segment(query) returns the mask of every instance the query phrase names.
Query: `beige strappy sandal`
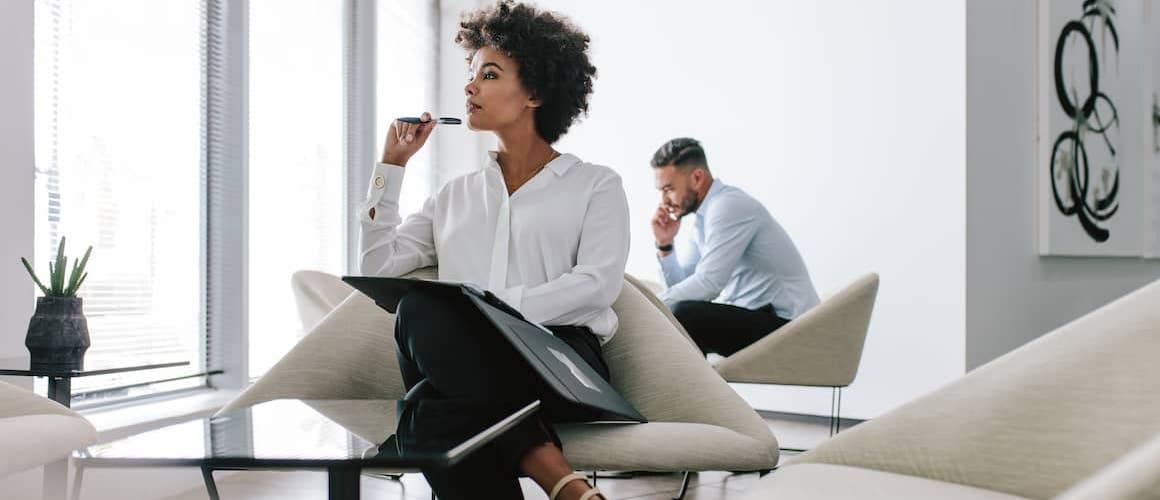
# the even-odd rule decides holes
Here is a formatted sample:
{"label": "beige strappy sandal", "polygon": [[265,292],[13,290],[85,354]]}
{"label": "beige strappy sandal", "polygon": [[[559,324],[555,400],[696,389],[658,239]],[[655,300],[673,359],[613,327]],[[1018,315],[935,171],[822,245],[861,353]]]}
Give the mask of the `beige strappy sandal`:
{"label": "beige strappy sandal", "polygon": [[[565,476],[560,479],[551,490],[549,496],[549,500],[556,500],[558,495],[568,483],[574,480],[579,480],[584,481],[585,485],[588,485],[586,476],[581,473],[573,473]],[[590,489],[581,495],[580,500],[589,500],[597,495],[603,496],[602,492],[598,489],[594,487],[590,487]]]}

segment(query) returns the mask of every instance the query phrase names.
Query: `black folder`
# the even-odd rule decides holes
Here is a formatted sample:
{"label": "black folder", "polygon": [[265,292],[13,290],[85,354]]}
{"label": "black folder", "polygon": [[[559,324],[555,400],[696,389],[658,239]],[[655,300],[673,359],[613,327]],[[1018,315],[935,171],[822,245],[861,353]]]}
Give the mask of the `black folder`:
{"label": "black folder", "polygon": [[341,279],[360,291],[390,313],[396,313],[399,301],[410,291],[421,288],[429,292],[451,296],[466,296],[528,362],[550,388],[567,402],[601,413],[599,420],[627,422],[646,422],[647,420],[565,342],[557,337],[548,329],[524,318],[521,313],[491,293],[469,284],[399,278],[345,276]]}

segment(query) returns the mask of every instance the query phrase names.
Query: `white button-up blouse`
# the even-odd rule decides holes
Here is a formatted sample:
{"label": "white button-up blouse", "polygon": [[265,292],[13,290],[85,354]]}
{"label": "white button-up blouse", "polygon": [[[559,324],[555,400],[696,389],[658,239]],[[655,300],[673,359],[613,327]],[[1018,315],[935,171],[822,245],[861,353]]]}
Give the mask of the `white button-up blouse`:
{"label": "white button-up blouse", "polygon": [[405,169],[396,165],[378,164],[369,185],[367,202],[361,211],[361,272],[365,275],[397,277],[424,266],[439,265],[439,280],[472,283],[490,290],[531,320],[541,324],[587,326],[604,341],[610,339],[619,324],[611,306],[620,292],[629,248],[629,220],[627,202],[620,177],[611,168],[585,163],[570,154],[559,155],[509,197],[495,153],[491,152],[485,168],[451,180],[425,202],[421,211],[402,219],[399,213],[399,195]]}

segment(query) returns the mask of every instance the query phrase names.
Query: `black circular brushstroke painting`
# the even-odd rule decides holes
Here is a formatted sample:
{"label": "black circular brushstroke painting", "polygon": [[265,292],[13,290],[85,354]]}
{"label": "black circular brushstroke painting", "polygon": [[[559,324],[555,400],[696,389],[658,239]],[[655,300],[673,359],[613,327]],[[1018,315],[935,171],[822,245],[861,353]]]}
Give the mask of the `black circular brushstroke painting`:
{"label": "black circular brushstroke painting", "polygon": [[[1110,129],[1119,126],[1118,114],[1111,97],[1100,90],[1100,50],[1091,34],[1098,25],[1105,35],[1110,33],[1113,42],[1112,49],[1118,55],[1119,39],[1114,25],[1115,9],[1108,0],[1084,0],[1082,18],[1067,22],[1062,29],[1056,43],[1054,57],[1054,86],[1061,110],[1071,119],[1072,126],[1058,135],[1053,144],[1048,172],[1055,206],[1065,217],[1075,216],[1085,233],[1096,242],[1106,242],[1111,234],[1103,224],[1118,212],[1119,171],[1114,141],[1109,138]],[[1074,82],[1065,81],[1066,65],[1070,50],[1080,50],[1080,62],[1086,57],[1087,75],[1083,79],[1088,86],[1088,94],[1081,99]],[[1086,140],[1093,140],[1110,154],[1111,164],[1101,170],[1102,177],[1092,180]],[[1103,189],[1092,189],[1093,182],[1099,182]]]}

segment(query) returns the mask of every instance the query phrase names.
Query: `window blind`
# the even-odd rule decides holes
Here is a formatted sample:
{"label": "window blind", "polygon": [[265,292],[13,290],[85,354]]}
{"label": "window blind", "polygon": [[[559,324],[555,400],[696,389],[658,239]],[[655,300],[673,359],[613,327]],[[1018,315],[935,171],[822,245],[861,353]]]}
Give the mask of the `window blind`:
{"label": "window blind", "polygon": [[[289,287],[290,274],[301,268],[341,272],[351,225],[343,206],[361,202],[366,176],[348,179],[353,149],[374,141],[375,159],[390,118],[436,107],[438,1],[373,2],[369,0],[101,0],[35,0],[36,48],[36,262],[45,267],[61,236],[68,236],[70,255],[94,245],[89,277],[82,290],[93,344],[85,361],[93,368],[188,360],[189,367],[77,379],[72,388],[80,396],[131,395],[206,384],[202,376],[145,388],[150,383],[221,370],[210,385],[235,387],[260,374],[301,336]],[[408,177],[403,211],[416,210],[432,189],[434,146],[413,160],[418,172]],[[354,86],[357,70],[389,65],[395,76],[369,70]],[[362,108],[368,122],[352,120],[352,110]]]}
{"label": "window blind", "polygon": [[78,257],[88,245],[94,246],[86,282],[81,290],[92,343],[86,357],[86,369],[189,360],[191,367],[74,379],[73,393],[86,393],[152,379],[159,380],[202,370],[199,317],[201,312],[200,184],[201,9],[199,0],[114,0],[95,2],[76,0],[35,0],[35,91],[36,165],[35,258],[37,271],[44,274],[60,239],[67,236],[67,253]]}

